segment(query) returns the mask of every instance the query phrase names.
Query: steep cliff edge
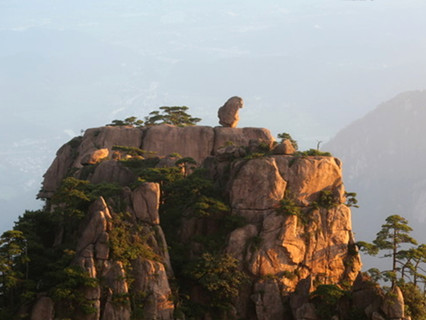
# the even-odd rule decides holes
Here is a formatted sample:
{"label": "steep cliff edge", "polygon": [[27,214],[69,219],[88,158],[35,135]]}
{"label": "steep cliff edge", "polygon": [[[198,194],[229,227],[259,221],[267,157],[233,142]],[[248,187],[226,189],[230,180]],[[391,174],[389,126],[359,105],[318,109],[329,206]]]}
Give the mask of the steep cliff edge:
{"label": "steep cliff edge", "polygon": [[[276,143],[268,130],[259,128],[185,127],[160,125],[147,128],[119,127],[105,127],[86,130],[83,137],[75,138],[61,148],[47,173],[39,196],[46,199],[46,209],[52,212],[69,210],[58,195],[65,193],[82,196],[88,194],[83,218],[73,230],[67,222],[53,231],[52,246],[62,246],[72,234],[75,240],[68,276],[78,274],[72,299],[67,297],[59,283],[53,293],[49,288],[39,293],[37,301],[25,309],[34,320],[59,318],[88,319],[321,319],[312,292],[321,285],[336,285],[349,290],[359,273],[361,265],[352,234],[350,209],[346,205],[340,160],[330,156],[306,156]],[[337,319],[345,319],[354,309],[349,301]],[[373,306],[367,303],[364,307],[378,314],[381,305]]]}

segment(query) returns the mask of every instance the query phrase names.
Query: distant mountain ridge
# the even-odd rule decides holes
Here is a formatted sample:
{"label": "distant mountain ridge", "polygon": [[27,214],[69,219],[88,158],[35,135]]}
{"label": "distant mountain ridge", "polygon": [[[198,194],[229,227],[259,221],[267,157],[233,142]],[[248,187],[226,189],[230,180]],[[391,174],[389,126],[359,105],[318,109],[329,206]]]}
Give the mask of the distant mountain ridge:
{"label": "distant mountain ridge", "polygon": [[358,193],[358,199],[361,205],[358,214],[354,214],[354,229],[360,230],[361,237],[367,236],[365,217],[378,226],[389,214],[399,214],[407,218],[418,233],[418,239],[424,242],[426,236],[420,231],[426,224],[426,170],[424,166],[426,155],[426,122],[426,90],[405,92],[382,104],[362,118],[357,120],[342,130],[329,142],[323,148],[342,159],[344,166],[343,170],[347,188]]}

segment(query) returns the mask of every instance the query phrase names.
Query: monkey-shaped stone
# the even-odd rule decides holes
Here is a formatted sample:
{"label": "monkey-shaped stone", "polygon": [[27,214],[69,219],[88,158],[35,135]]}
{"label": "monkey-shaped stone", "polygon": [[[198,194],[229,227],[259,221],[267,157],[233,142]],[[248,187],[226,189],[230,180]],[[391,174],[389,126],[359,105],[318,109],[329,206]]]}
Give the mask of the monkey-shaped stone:
{"label": "monkey-shaped stone", "polygon": [[223,106],[219,108],[218,112],[219,122],[222,126],[227,127],[235,128],[237,126],[239,119],[238,110],[244,106],[244,102],[242,98],[237,96],[234,96],[227,100],[227,101]]}

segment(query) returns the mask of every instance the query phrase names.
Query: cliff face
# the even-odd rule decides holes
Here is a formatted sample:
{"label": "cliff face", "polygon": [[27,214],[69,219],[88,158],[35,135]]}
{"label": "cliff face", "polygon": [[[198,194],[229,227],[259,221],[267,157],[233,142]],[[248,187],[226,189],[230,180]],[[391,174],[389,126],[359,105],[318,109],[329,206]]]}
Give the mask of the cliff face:
{"label": "cliff face", "polygon": [[[268,130],[255,128],[178,127],[162,125],[148,128],[118,127],[105,127],[86,130],[83,137],[75,138],[61,148],[45,176],[40,196],[50,202],[66,177],[88,180],[93,186],[108,183],[121,186],[115,195],[101,195],[90,205],[80,229],[72,265],[81,267],[89,277],[96,280],[94,285],[81,287],[80,294],[94,308],[88,313],[74,313],[75,319],[162,319],[187,318],[308,319],[314,307],[309,301],[309,294],[320,284],[350,285],[359,273],[361,264],[358,254],[354,249],[350,210],[346,204],[340,161],[332,157],[295,155],[289,146],[277,145]],[[60,316],[66,306],[44,294],[32,308],[32,319],[52,319],[53,315]],[[176,168],[183,178],[171,190],[163,179],[148,178],[144,170],[148,161],[156,174],[165,168]],[[193,172],[199,166],[204,167],[203,180]],[[196,163],[181,161],[177,154],[195,159]]]}

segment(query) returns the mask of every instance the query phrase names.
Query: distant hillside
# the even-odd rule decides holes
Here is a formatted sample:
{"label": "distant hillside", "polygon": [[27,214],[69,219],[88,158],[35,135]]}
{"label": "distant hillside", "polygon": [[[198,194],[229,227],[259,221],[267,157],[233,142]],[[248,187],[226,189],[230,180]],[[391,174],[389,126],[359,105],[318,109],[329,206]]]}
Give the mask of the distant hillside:
{"label": "distant hillside", "polygon": [[[394,98],[380,105],[374,110],[342,130],[328,143],[324,146],[324,150],[330,151],[344,162],[344,173],[347,189],[358,193],[358,197],[361,207],[354,215],[354,229],[357,233],[357,238],[372,237],[387,216],[394,214],[399,214],[407,218],[415,230],[416,237],[424,243],[426,236],[422,231],[426,225],[426,170],[425,166],[426,150],[426,91],[411,91],[400,94]],[[369,222],[365,223],[367,217]]]}

